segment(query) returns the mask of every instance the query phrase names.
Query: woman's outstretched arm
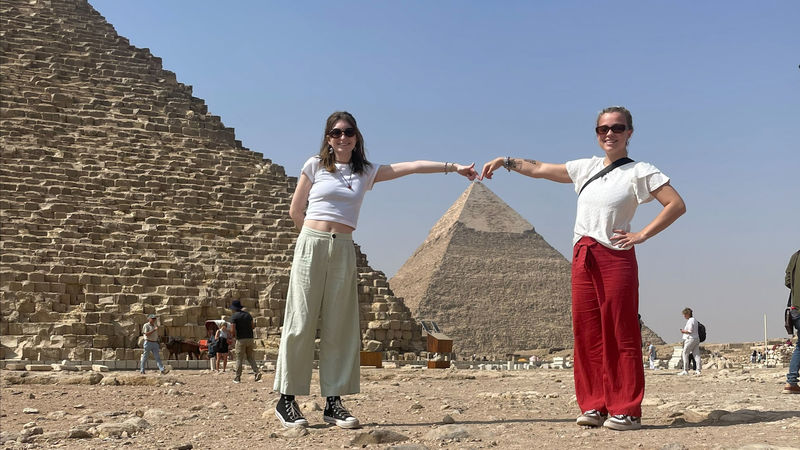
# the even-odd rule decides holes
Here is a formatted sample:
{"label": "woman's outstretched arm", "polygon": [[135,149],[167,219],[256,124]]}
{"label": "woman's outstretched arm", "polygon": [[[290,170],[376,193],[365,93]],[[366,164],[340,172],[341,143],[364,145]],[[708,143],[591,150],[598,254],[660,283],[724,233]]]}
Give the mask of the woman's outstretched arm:
{"label": "woman's outstretched arm", "polygon": [[421,161],[403,162],[399,162],[381,166],[378,170],[374,182],[386,181],[398,178],[404,176],[417,173],[446,173],[455,172],[472,180],[478,177],[477,173],[474,169],[474,163],[468,166],[450,162],[438,162],[419,160]]}
{"label": "woman's outstretched arm", "polygon": [[[542,178],[561,183],[572,183],[566,168],[566,164],[559,164],[545,163],[537,160],[505,157],[498,157],[486,163],[479,178],[481,180],[485,178],[491,179],[495,170],[505,166],[510,171],[514,171],[527,176],[535,178]],[[506,165],[506,159],[508,159],[508,163]]]}

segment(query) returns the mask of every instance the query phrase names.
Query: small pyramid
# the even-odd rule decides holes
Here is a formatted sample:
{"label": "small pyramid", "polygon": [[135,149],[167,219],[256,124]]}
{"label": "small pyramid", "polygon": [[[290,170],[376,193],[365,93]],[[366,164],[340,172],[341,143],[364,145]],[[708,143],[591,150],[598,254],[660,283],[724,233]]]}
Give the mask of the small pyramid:
{"label": "small pyramid", "polygon": [[482,183],[476,182],[470,185],[432,228],[426,239],[389,282],[391,290],[399,297],[403,297],[407,306],[418,319],[435,321],[442,330],[454,339],[454,351],[460,355],[501,356],[524,349],[572,347],[570,262],[543,239],[527,221]]}

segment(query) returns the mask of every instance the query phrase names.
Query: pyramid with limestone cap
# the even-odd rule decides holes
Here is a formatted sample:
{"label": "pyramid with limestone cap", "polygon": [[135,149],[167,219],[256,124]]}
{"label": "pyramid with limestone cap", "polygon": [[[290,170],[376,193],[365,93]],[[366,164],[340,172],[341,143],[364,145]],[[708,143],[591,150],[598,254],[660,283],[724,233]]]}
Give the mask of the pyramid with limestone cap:
{"label": "pyramid with limestone cap", "polygon": [[[418,319],[435,321],[443,331],[454,339],[454,351],[462,355],[473,354],[499,356],[525,349],[564,347],[572,347],[571,315],[570,262],[543,239],[527,221],[482,183],[477,182],[470,185],[432,228],[426,239],[389,282],[394,293],[402,298]],[[662,341],[655,334],[645,328],[646,338]]]}

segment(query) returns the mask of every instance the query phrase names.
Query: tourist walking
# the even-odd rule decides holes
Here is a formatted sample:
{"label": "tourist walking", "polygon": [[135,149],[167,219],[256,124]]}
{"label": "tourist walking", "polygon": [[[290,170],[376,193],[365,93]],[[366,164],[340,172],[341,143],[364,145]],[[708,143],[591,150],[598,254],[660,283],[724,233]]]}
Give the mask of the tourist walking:
{"label": "tourist walking", "polygon": [[789,304],[791,319],[794,329],[798,336],[798,339],[791,357],[787,377],[787,383],[784,387],[782,392],[788,394],[800,394],[800,386],[798,386],[798,380],[800,369],[800,259],[800,249],[791,256],[786,270],[785,285],[790,289]]}
{"label": "tourist walking", "polygon": [[[576,424],[583,426],[603,426],[616,430],[630,430],[641,428],[641,403],[644,393],[644,374],[641,337],[638,321],[638,269],[634,246],[644,242],[666,228],[685,212],[685,205],[679,194],[669,183],[669,178],[651,164],[629,160],[627,144],[633,133],[632,116],[626,108],[616,106],[603,109],[597,117],[595,130],[598,143],[605,155],[555,164],[506,156],[496,158],[484,165],[480,178],[492,178],[494,171],[501,167],[532,177],[573,184],[578,197],[573,241],[572,272],[572,308],[574,343],[574,375],[577,400],[581,413]],[[638,232],[631,231],[631,222],[638,205],[655,199],[664,206],[651,222]]]}
{"label": "tourist walking", "polygon": [[223,322],[215,334],[215,342],[216,346],[215,350],[216,356],[216,363],[215,370],[219,372],[220,360],[222,360],[222,372],[226,371],[229,349],[229,341],[231,337],[227,327],[227,322]]}
{"label": "tourist walking", "polygon": [[681,330],[683,342],[682,358],[683,364],[683,370],[677,374],[681,376],[688,374],[690,369],[690,359],[694,360],[695,375],[700,375],[702,367],[701,361],[700,350],[699,324],[693,316],[693,310],[687,307],[682,312],[685,319],[687,319],[686,325]]}
{"label": "tourist walking", "polygon": [[[246,358],[250,365],[254,373],[254,381],[258,382],[262,379],[262,374],[257,365],[254,356],[254,347],[253,318],[243,307],[239,300],[234,300],[229,308],[235,312],[231,316],[231,337],[235,339],[235,346],[237,366],[233,383],[240,383],[244,360]],[[218,341],[216,345],[221,345]],[[217,353],[220,353],[218,348]]]}
{"label": "tourist walking", "polygon": [[356,228],[360,209],[365,193],[377,183],[416,173],[457,173],[472,180],[478,177],[473,166],[447,162],[416,161],[381,165],[371,163],[366,158],[364,140],[354,117],[349,112],[335,112],[327,118],[319,153],[306,161],[299,177],[290,208],[290,215],[300,232],[295,247],[276,371],[274,389],[282,394],[274,412],[285,427],[308,426],[296,402],[295,395],[309,395],[318,318],[321,318],[319,365],[321,394],[327,398],[322,420],[343,428],[357,428],[360,422],[342,405],[341,396],[360,392],[360,331],[355,250],[351,234]]}
{"label": "tourist walking", "polygon": [[162,375],[168,372],[165,368],[160,357],[160,348],[158,331],[158,327],[156,323],[157,317],[154,313],[153,314],[148,315],[148,321],[142,326],[142,333],[144,337],[143,350],[140,362],[140,373],[144,374],[148,357],[148,353],[152,353],[160,373]]}
{"label": "tourist walking", "polygon": [[650,342],[648,346],[648,348],[649,366],[651,370],[655,370],[655,362],[657,358],[657,354],[655,345],[651,342]]}
{"label": "tourist walking", "polygon": [[210,371],[215,373],[218,372],[217,364],[216,351],[216,346],[215,333],[212,333],[207,340],[208,354],[210,369]]}

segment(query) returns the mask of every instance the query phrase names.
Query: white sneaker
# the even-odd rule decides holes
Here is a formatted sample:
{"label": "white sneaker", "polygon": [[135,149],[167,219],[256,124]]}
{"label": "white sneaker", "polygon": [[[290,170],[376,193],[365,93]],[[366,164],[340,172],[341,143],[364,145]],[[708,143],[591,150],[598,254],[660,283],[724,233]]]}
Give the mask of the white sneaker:
{"label": "white sneaker", "polygon": [[696,376],[700,376],[701,375],[701,371],[697,370],[699,371],[695,371],[694,375]]}
{"label": "white sneaker", "polygon": [[592,409],[582,413],[577,419],[575,423],[579,426],[594,427],[600,427],[607,418],[607,414],[601,414],[598,410]]}
{"label": "white sneaker", "polygon": [[688,375],[688,372],[686,371],[682,371],[677,374],[679,376],[683,376]]}
{"label": "white sneaker", "polygon": [[641,429],[641,418],[625,415],[612,415],[603,423],[603,427],[619,431],[636,430]]}

